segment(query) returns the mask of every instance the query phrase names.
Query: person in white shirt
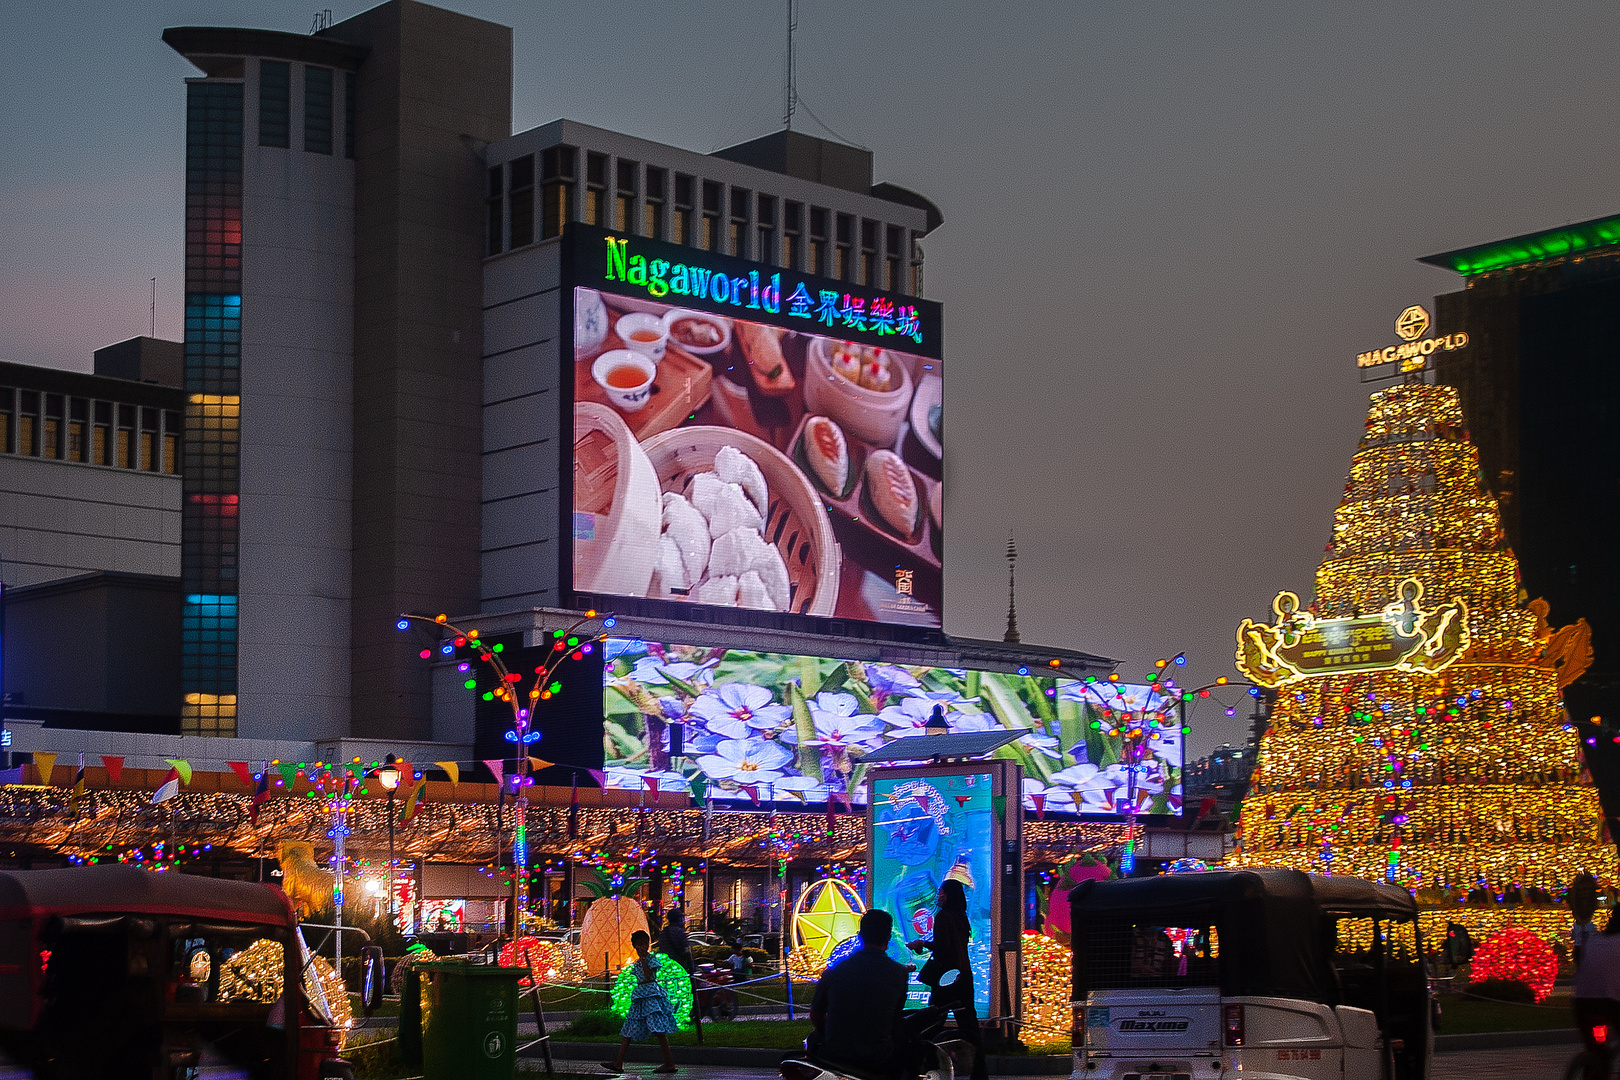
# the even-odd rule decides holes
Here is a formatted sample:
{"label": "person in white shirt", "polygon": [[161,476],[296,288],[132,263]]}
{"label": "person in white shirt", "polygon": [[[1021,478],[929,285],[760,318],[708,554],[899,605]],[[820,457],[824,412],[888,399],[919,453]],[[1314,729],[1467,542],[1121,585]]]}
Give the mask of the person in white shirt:
{"label": "person in white shirt", "polygon": [[[1574,983],[1574,1006],[1577,1023],[1588,1051],[1596,1052],[1602,1044],[1610,1044],[1620,1040],[1620,912],[1611,912],[1603,933],[1592,936],[1586,941]],[[1600,1027],[1604,1031],[1601,1037],[1597,1034]]]}

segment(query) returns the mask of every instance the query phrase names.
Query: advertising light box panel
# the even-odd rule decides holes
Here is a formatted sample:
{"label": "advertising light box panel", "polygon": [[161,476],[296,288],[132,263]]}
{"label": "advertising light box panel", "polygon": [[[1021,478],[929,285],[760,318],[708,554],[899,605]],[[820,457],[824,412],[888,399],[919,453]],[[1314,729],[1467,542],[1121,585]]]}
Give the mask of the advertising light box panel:
{"label": "advertising light box panel", "polygon": [[943,488],[943,389],[939,305],[772,266],[582,226],[569,227],[571,279],[563,325],[571,331],[574,446],[571,509],[571,586],[578,602],[608,607],[616,596],[659,604],[934,627],[942,626]]}
{"label": "advertising light box panel", "polygon": [[[945,880],[960,880],[966,892],[971,933],[968,948],[976,1011],[982,1017],[990,1015],[997,835],[992,799],[992,775],[988,772],[969,771],[931,775],[876,776],[872,784],[872,845],[869,877],[872,906],[889,912],[895,923],[888,954],[902,964],[922,965],[929,954],[914,954],[905,943],[932,937],[937,891]],[[913,972],[908,983],[907,1008],[926,1007],[930,993]]]}
{"label": "advertising light box panel", "polygon": [[[1178,814],[1181,808],[1183,740],[1180,709],[1147,686],[855,661],[609,638],[605,644],[603,755],[608,787],[691,791],[727,804],[780,801],[820,803],[847,793],[853,804],[864,798],[865,754],[901,738],[920,737],[936,703],[943,706],[952,732],[1019,730],[1021,738],[989,755],[1023,766],[1023,806],[1030,812],[1120,818],[1134,806],[1139,814]],[[1142,731],[1134,778],[1127,758],[1132,730]]]}

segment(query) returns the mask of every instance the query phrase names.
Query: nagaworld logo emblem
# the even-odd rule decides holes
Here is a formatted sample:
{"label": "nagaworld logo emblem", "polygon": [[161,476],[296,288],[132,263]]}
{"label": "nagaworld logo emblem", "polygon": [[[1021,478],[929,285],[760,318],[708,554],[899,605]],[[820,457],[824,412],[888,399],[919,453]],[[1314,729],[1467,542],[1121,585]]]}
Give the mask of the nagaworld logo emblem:
{"label": "nagaworld logo emblem", "polygon": [[757,270],[736,277],[694,264],[679,263],[630,252],[628,238],[607,237],[604,280],[643,287],[650,297],[661,300],[670,296],[706,299],[713,303],[778,314],[809,320],[828,328],[907,338],[919,345],[923,343],[921,320],[914,305],[900,305],[884,297],[861,297],[852,293],[818,288],[814,297],[802,280],[783,297],[780,273],[772,273],[766,282]]}

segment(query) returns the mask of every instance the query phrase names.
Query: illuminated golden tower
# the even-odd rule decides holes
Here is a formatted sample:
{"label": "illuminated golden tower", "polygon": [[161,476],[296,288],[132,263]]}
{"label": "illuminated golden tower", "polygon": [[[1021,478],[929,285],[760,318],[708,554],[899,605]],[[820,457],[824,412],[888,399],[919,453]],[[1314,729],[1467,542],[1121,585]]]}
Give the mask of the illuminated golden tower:
{"label": "illuminated golden tower", "polygon": [[[1244,623],[1238,632],[1238,667],[1257,684],[1275,689],[1277,699],[1240,817],[1238,864],[1283,866],[1393,881],[1456,917],[1495,908],[1494,900],[1517,886],[1527,901],[1562,892],[1583,868],[1612,883],[1617,859],[1607,840],[1596,790],[1582,771],[1577,737],[1562,704],[1562,690],[1590,664],[1590,634],[1584,620],[1555,632],[1547,625],[1545,602],[1524,603],[1516,557],[1505,543],[1496,499],[1483,488],[1455,389],[1413,382],[1375,393],[1316,581],[1315,602],[1304,608],[1292,592],[1278,595],[1273,624]],[[1461,919],[1488,927],[1497,919]]]}

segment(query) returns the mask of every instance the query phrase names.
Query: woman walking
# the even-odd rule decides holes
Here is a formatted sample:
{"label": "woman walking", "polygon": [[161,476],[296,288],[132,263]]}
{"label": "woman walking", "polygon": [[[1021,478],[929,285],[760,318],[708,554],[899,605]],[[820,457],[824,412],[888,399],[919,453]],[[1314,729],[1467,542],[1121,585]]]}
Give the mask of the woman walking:
{"label": "woman walking", "polygon": [[631,944],[639,956],[634,965],[636,983],[621,1031],[621,1043],[615,1061],[601,1063],[604,1069],[615,1074],[623,1072],[624,1057],[631,1042],[653,1035],[664,1053],[664,1063],[653,1071],[657,1073],[673,1073],[678,1070],[672,1059],[668,1036],[679,1030],[669,998],[658,978],[662,961],[650,951],[650,937],[646,931],[638,930],[631,936]]}
{"label": "woman walking", "polygon": [[[944,881],[938,891],[931,939],[914,941],[908,944],[914,952],[929,951],[932,955],[919,974],[919,980],[932,987],[928,1007],[949,1007],[960,1035],[975,1047],[971,1080],[987,1080],[987,1070],[976,1012],[974,987],[968,947],[971,934],[965,890],[961,882],[952,878]],[[945,985],[937,985],[938,977],[954,970],[955,980]]]}

